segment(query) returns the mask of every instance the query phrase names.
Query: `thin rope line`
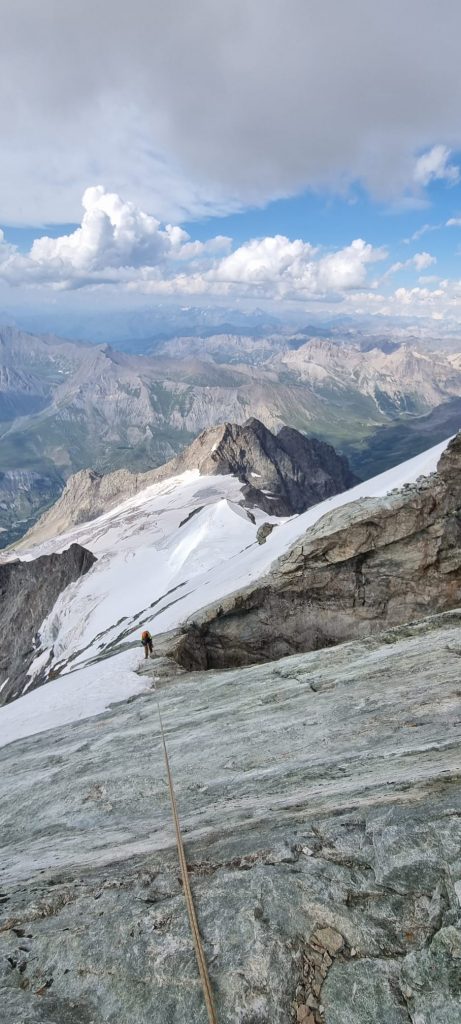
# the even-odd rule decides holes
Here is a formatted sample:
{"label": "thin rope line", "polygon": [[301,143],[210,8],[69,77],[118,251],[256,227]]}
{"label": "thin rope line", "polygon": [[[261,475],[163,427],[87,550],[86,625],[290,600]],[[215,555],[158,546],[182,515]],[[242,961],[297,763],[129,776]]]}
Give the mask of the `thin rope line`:
{"label": "thin rope line", "polygon": [[168,754],[158,694],[154,678],[154,690],[156,698],[168,785],[172,810],[181,875],[189,920],[200,977],[208,1016],[209,1024],[218,1024],[208,970],[199,929],[191,890],[183,841],[178,813],[173,781]]}

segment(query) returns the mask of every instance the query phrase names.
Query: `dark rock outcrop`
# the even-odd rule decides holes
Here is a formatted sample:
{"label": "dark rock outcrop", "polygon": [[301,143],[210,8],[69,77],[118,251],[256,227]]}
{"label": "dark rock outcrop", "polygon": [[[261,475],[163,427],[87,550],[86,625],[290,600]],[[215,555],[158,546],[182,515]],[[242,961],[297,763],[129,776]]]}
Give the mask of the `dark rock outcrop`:
{"label": "dark rock outcrop", "polygon": [[242,425],[227,423],[203,431],[179,456],[158,468],[145,473],[134,473],[124,469],[103,476],[92,469],[83,470],[70,478],[60,498],[15,548],[22,549],[51,538],[80,523],[88,522],[149,486],[189,470],[198,469],[202,475],[234,474],[244,483],[243,493],[246,504],[257,506],[269,514],[283,516],[301,512],[325,498],[345,490],[357,483],[359,479],[351,472],[347,459],[339,455],[333,447],[315,438],[309,438],[294,429],[283,427],[276,436],[257,419],[251,418]]}
{"label": "dark rock outcrop", "polygon": [[5,704],[21,695],[26,685],[29,691],[44,682],[42,673],[38,672],[31,681],[27,674],[29,666],[40,650],[36,634],[44,620],[52,609],[61,592],[70,584],[86,573],[96,560],[92,553],[78,544],[72,544],[66,551],[44,556],[28,561],[16,560],[0,564],[0,633],[2,640],[0,650],[0,704]]}
{"label": "dark rock outcrop", "polygon": [[266,575],[248,587],[201,611],[185,628],[174,655],[185,668],[225,667],[260,662],[299,652],[329,646],[461,605],[461,433],[451,442],[439,462],[437,474],[381,498],[366,498],[343,506],[322,517],[286,554],[277,560]]}
{"label": "dark rock outcrop", "polygon": [[275,524],[272,524],[268,522],[264,522],[257,531],[257,541],[260,545],[265,543],[268,537],[272,533]]}

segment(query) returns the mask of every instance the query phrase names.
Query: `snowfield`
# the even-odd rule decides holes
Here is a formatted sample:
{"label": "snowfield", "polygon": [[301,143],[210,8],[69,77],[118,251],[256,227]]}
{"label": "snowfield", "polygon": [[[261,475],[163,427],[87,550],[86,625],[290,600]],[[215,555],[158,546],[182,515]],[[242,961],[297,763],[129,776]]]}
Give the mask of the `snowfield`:
{"label": "snowfield", "polygon": [[[21,557],[28,559],[64,549],[75,541],[90,549],[98,560],[84,577],[67,587],[40,629],[41,648],[29,672],[28,688],[38,670],[50,657],[61,676],[0,709],[0,745],[73,721],[102,713],[112,702],[124,700],[145,688],[145,680],[135,672],[143,653],[139,642],[141,629],[149,628],[153,635],[173,629],[207,605],[256,580],[325,514],[360,498],[381,496],[434,471],[448,440],[401,465],[313,507],[305,513],[284,520],[269,516],[259,510],[241,508],[241,484],[232,476],[202,477],[194,470],[152,486],[93,521],[34,548]],[[258,526],[267,521],[278,524],[262,546],[256,542]]]}

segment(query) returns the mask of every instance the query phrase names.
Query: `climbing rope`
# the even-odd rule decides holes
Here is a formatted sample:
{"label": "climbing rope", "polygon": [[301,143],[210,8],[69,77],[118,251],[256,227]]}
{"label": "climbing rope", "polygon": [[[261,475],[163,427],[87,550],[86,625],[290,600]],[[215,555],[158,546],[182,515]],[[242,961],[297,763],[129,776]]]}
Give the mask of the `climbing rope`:
{"label": "climbing rope", "polygon": [[169,760],[157,688],[154,680],[154,691],[156,697],[162,743],[175,831],[179,862],[188,915],[202,987],[208,1015],[209,1024],[218,1024],[207,966],[192,896],[180,824],[179,819],[172,775]]}

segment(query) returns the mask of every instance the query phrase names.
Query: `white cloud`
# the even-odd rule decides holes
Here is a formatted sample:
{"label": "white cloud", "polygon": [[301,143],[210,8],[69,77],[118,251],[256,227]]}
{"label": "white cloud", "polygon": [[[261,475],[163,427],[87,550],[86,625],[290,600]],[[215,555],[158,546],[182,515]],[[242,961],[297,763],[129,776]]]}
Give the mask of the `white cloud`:
{"label": "white cloud", "polygon": [[360,293],[350,293],[344,297],[344,305],[352,315],[367,313],[385,316],[412,318],[419,320],[427,318],[439,321],[443,320],[459,324],[461,317],[461,280],[452,280],[427,278],[421,280],[415,288],[399,287],[389,294],[381,294],[364,291]]}
{"label": "white cloud", "polygon": [[331,252],[321,252],[303,239],[292,240],[280,235],[251,240],[231,251],[232,240],[220,235],[206,242],[194,241],[181,228],[171,225],[162,228],[158,220],[100,186],[94,186],[84,191],[82,223],[73,233],[53,238],[44,235],[34,241],[28,254],[22,255],[0,237],[0,277],[12,285],[32,285],[63,289],[102,285],[116,285],[132,291],[161,294],[250,295],[277,298],[316,297],[362,287],[366,284],[369,265],[386,257],[386,252],[358,239],[345,248]]}
{"label": "white cloud", "polygon": [[169,259],[180,257],[182,249],[189,243],[189,235],[179,227],[168,225],[162,229],[158,220],[136,208],[132,202],[125,202],[116,194],[106,192],[102,185],[86,188],[82,198],[83,212],[81,226],[70,234],[57,237],[41,236],[34,241],[28,254],[24,257],[14,247],[10,246],[0,267],[0,273],[9,283],[18,284],[30,282],[48,284],[55,287],[76,287],[94,283],[129,279],[142,266],[155,266]]}
{"label": "white cloud", "polygon": [[420,156],[415,165],[414,172],[414,179],[417,184],[424,187],[436,180],[444,180],[452,184],[458,183],[460,176],[459,168],[450,162],[451,152],[447,146],[438,144],[434,146],[427,152]]}
{"label": "white cloud", "polygon": [[387,252],[383,247],[375,248],[361,239],[356,239],[349,246],[322,258],[319,263],[319,282],[320,288],[326,291],[331,290],[339,290],[362,287],[365,282],[367,265],[383,259],[387,256]]}
{"label": "white cloud", "polygon": [[376,249],[359,238],[344,249],[322,255],[310,244],[299,239],[292,242],[284,236],[279,235],[249,241],[203,272],[179,275],[159,281],[158,275],[146,275],[132,285],[132,289],[169,294],[181,292],[189,294],[212,294],[222,296],[252,296],[257,298],[304,299],[339,295],[351,289],[362,287],[366,283],[368,265],[387,256],[385,249]]}
{"label": "white cloud", "polygon": [[415,254],[412,258],[412,262],[417,271],[421,271],[426,269],[437,262],[436,257],[435,257],[427,252],[421,252]]}
{"label": "white cloud", "polygon": [[435,256],[425,251],[417,252],[405,261],[396,263],[376,282],[370,275],[371,267],[388,256],[385,249],[357,239],[340,249],[329,251],[314,246],[305,240],[276,235],[251,240],[234,248],[230,238],[218,236],[205,242],[192,239],[180,228],[171,224],[163,227],[158,220],[99,185],[84,191],[82,224],[74,232],[55,238],[44,236],[37,238],[26,255],[7,242],[0,230],[0,281],[5,285],[31,288],[39,298],[52,290],[95,289],[119,296],[163,296],[176,299],[187,296],[213,301],[225,298],[235,301],[258,300],[314,303],[327,309],[334,301],[353,314],[373,313],[379,315],[461,319],[461,281],[441,279],[428,275],[419,277],[417,286],[397,288],[388,295],[384,286],[398,270],[413,268],[418,274],[436,264]]}
{"label": "white cloud", "polygon": [[[3,142],[0,169],[0,223],[75,223],[79,214],[79,198],[88,180],[105,180],[110,191],[130,195],[140,208],[153,211],[164,221],[228,211],[300,191],[306,187],[347,190],[350,181],[361,180],[376,194],[393,199],[412,183],[416,194],[406,200],[420,203],[419,187],[438,174],[453,182],[455,170],[445,157],[446,146],[432,147],[435,139],[461,149],[459,50],[461,5],[453,0],[444,3],[442,16],[435,2],[373,3],[373,16],[364,17],[364,0],[325,0],[316,4],[290,0],[289,8],[279,0],[194,0],[172,0],[166,5],[144,0],[84,0],[67,4],[49,0],[3,4],[0,57],[4,85],[0,97],[0,136]],[[413,180],[415,154],[420,153],[416,175]]]}
{"label": "white cloud", "polygon": [[437,262],[436,257],[427,252],[423,251],[415,254],[411,257],[404,261],[398,261],[392,264],[382,277],[382,282],[394,274],[409,268],[413,268],[419,272],[428,268]]}
{"label": "white cloud", "polygon": [[461,227],[461,217],[457,217],[459,218],[451,218],[446,222],[446,226],[451,227]]}
{"label": "white cloud", "polygon": [[163,231],[155,218],[139,210],[130,202],[123,202],[118,195],[106,192],[101,185],[85,189],[82,201],[84,211],[81,226],[71,234],[53,238],[45,236],[35,239],[30,252],[30,259],[39,265],[55,269],[60,277],[77,273],[89,274],[110,268],[133,267],[158,263],[167,256],[179,251],[189,237],[182,229],[168,225]]}
{"label": "white cloud", "polygon": [[309,268],[313,266],[313,258],[316,251],[310,244],[299,240],[291,241],[283,235],[252,240],[241,246],[221,261],[211,274],[214,279],[230,285],[238,284],[249,285],[270,285],[284,278],[294,283],[302,280]]}
{"label": "white cloud", "polygon": [[438,303],[440,299],[446,298],[446,290],[442,288],[430,289],[423,287],[418,286],[408,289],[403,287],[396,290],[394,294],[395,299],[404,306],[414,306],[420,304],[426,307],[431,306]]}

